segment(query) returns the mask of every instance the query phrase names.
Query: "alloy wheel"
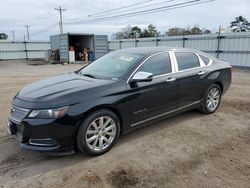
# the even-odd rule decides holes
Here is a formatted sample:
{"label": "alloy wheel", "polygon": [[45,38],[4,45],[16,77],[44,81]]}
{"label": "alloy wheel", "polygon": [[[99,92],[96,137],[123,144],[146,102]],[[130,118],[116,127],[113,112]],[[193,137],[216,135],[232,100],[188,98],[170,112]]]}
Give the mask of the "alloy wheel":
{"label": "alloy wheel", "polygon": [[210,111],[212,112],[213,111],[218,107],[220,100],[220,92],[218,88],[215,87],[211,89],[208,94],[206,102],[206,105],[209,110]]}
{"label": "alloy wheel", "polygon": [[111,118],[107,116],[103,116],[96,119],[88,126],[85,137],[87,146],[91,149],[95,151],[100,151],[104,150],[111,145],[116,136],[116,132],[117,132],[116,128],[116,124],[114,120]]}

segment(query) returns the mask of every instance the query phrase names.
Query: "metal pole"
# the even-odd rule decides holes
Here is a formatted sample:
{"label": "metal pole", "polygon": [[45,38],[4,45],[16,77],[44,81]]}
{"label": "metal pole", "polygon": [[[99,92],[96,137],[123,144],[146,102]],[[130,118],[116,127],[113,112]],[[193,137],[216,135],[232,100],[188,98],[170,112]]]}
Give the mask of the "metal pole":
{"label": "metal pole", "polygon": [[120,39],[119,44],[119,49],[121,49],[121,45],[122,41]]}
{"label": "metal pole", "polygon": [[183,31],[183,42],[182,46],[184,49],[185,45],[185,28]]}
{"label": "metal pole", "polygon": [[135,33],[135,47],[137,47],[137,38]]}
{"label": "metal pole", "polygon": [[59,24],[60,34],[63,34],[63,23],[62,18],[63,20],[62,15],[62,11],[66,11],[66,9],[62,9],[61,6],[59,8],[55,8],[55,10],[59,11],[60,19]]}
{"label": "metal pole", "polygon": [[28,54],[27,47],[26,43],[27,43],[25,38],[25,34],[24,37],[24,43],[23,41],[25,49],[24,52],[25,50],[26,60],[28,60]]}
{"label": "metal pole", "polygon": [[30,40],[29,31],[29,27],[31,26],[26,25],[25,28],[26,26],[27,35],[27,39]]}
{"label": "metal pole", "polygon": [[216,56],[218,59],[219,55],[220,46],[221,32],[221,26],[219,26],[219,30],[217,40],[218,38],[217,47],[217,51],[216,54],[217,52]]}
{"label": "metal pole", "polygon": [[157,35],[155,39],[156,41],[156,46],[158,46],[158,39]]}
{"label": "metal pole", "polygon": [[12,32],[13,40],[14,42],[15,40],[15,31],[10,31]]}

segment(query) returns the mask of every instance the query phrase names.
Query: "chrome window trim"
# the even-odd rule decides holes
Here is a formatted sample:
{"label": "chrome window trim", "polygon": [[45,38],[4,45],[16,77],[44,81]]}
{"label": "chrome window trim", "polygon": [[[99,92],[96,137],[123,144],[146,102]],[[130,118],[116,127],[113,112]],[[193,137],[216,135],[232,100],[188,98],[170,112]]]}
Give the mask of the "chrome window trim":
{"label": "chrome window trim", "polygon": [[[214,61],[210,58],[204,55],[197,53],[197,54],[202,62],[204,63],[205,67],[211,66],[213,62]],[[208,59],[209,59],[209,63],[206,65],[200,56],[202,56]]]}
{"label": "chrome window trim", "polygon": [[172,72],[174,71],[174,65],[172,61],[171,54],[169,50],[166,51],[158,52],[157,52],[153,54],[152,54],[146,58],[146,59],[142,61],[140,65],[137,66],[137,67],[131,74],[127,80],[127,84],[129,84],[129,80],[130,81],[132,77],[137,71],[147,60],[156,55],[164,53],[168,53],[169,55],[171,66],[172,71],[171,73],[167,73],[155,76],[152,77],[154,78],[158,78],[164,76],[170,75],[176,72]]}
{"label": "chrome window trim", "polygon": [[130,126],[133,127],[143,123],[147,122],[151,120],[153,120],[160,117],[170,114],[183,109],[187,108],[196,104],[200,103],[202,101],[196,101],[194,102],[189,104],[178,108],[176,109],[174,109],[170,111],[168,111],[164,113],[157,115],[141,121],[131,124]]}
{"label": "chrome window trim", "polygon": [[200,67],[205,67],[206,65],[198,54],[199,53],[195,53],[195,54],[198,58],[199,59]]}
{"label": "chrome window trim", "polygon": [[[143,61],[141,63],[131,74],[127,80],[127,84],[128,84],[132,77],[143,64],[150,58],[156,55],[164,53],[168,53],[170,58],[172,72],[170,73],[163,74],[155,76],[152,77],[155,78],[159,78],[165,76],[169,76],[178,73],[182,73],[182,72],[194,70],[199,69],[205,67],[211,66],[213,62],[214,61],[210,58],[204,55],[200,55],[200,54],[196,52],[184,51],[186,50],[180,51],[176,51],[173,49],[174,50],[170,50],[159,52],[155,52],[157,53],[152,54]],[[200,66],[183,70],[179,70],[177,60],[175,54],[175,53],[179,53],[177,52],[184,53],[190,53],[196,55],[197,59],[198,58]],[[209,59],[210,61],[208,65],[206,65],[203,61],[200,56],[204,56],[204,57]]]}

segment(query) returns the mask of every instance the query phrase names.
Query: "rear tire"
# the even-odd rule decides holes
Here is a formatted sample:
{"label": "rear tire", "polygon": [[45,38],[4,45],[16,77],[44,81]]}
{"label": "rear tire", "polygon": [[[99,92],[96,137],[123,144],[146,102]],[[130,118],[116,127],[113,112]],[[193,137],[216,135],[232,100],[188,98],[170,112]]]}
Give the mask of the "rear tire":
{"label": "rear tire", "polygon": [[200,111],[204,113],[205,114],[211,114],[215,112],[218,108],[220,104],[221,98],[221,89],[217,84],[213,84],[208,88],[207,92],[206,92],[202,102]]}
{"label": "rear tire", "polygon": [[102,109],[93,112],[85,118],[80,127],[77,134],[77,146],[79,150],[83,153],[86,153],[92,155],[101,155],[107,152],[113,147],[117,140],[120,134],[120,123],[119,119],[116,115],[116,114],[111,111],[107,109]]}

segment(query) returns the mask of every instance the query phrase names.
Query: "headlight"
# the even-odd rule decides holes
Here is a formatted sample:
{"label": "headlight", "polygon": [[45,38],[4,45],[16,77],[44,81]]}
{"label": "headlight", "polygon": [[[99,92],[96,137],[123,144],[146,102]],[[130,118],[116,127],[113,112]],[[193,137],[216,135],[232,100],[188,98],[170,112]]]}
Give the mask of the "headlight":
{"label": "headlight", "polygon": [[45,119],[54,119],[59,118],[65,115],[68,109],[68,107],[64,107],[60,108],[53,109],[39,110],[32,110],[28,117],[30,118]]}

